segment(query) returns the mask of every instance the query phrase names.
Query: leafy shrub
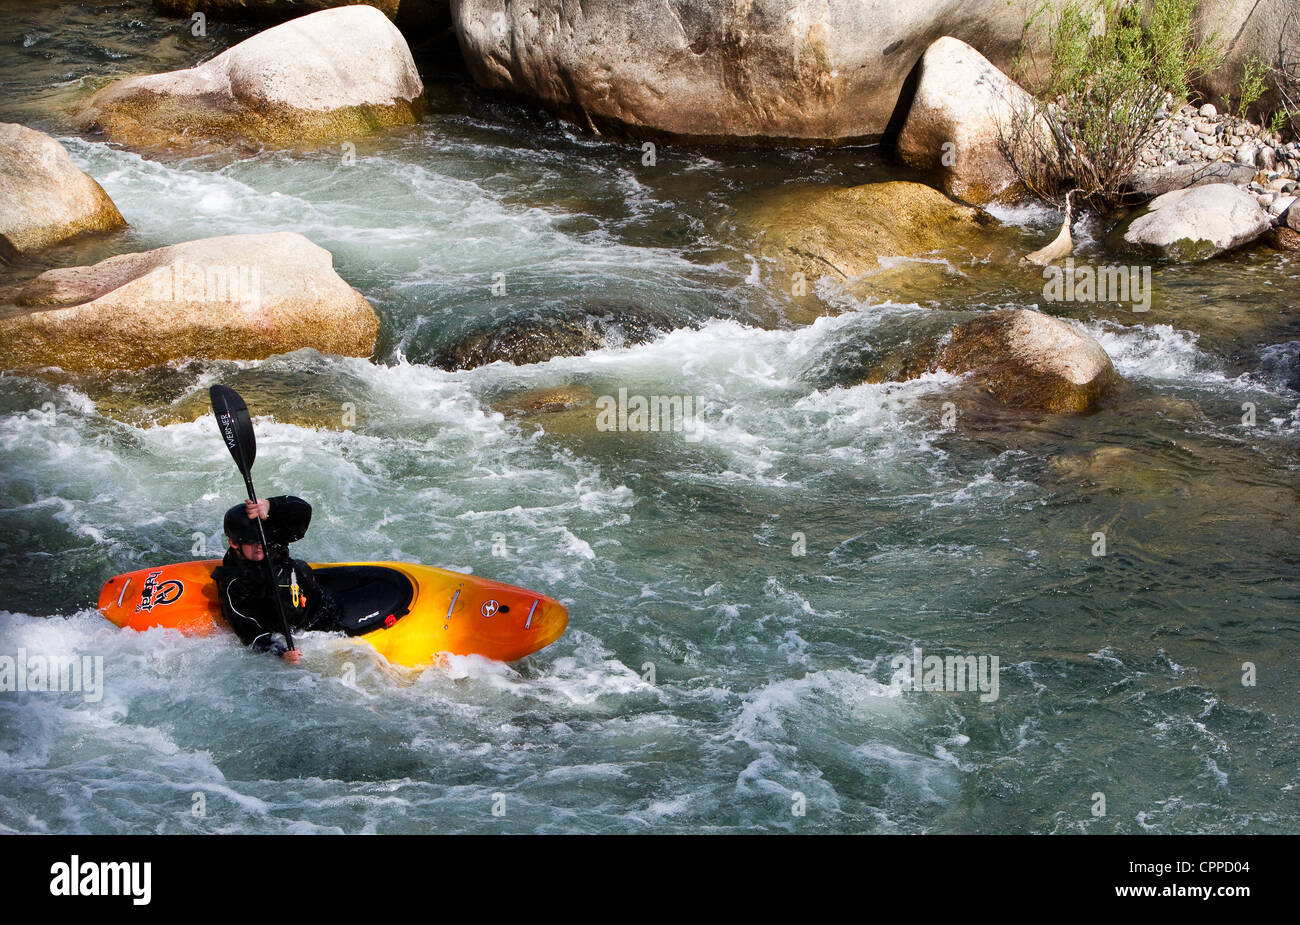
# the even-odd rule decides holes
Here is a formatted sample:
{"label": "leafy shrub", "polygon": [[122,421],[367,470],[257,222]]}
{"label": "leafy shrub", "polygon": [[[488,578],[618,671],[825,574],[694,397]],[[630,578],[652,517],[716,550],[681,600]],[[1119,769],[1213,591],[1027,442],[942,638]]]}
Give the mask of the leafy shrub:
{"label": "leafy shrub", "polygon": [[1114,211],[1121,204],[1126,184],[1142,152],[1157,131],[1168,101],[1182,102],[1192,83],[1222,62],[1222,52],[1216,40],[1197,42],[1194,18],[1200,0],[1070,0],[1054,13],[1046,2],[1035,9],[1026,23],[1024,48],[1032,47],[1034,30],[1045,29],[1047,75],[1034,74],[1023,56],[1013,71],[1020,80],[1040,85],[1042,98],[1018,108],[1000,132],[999,145],[1023,184],[1033,193],[1050,201],[1062,202],[1067,190],[1077,190],[1077,200],[1102,212]]}

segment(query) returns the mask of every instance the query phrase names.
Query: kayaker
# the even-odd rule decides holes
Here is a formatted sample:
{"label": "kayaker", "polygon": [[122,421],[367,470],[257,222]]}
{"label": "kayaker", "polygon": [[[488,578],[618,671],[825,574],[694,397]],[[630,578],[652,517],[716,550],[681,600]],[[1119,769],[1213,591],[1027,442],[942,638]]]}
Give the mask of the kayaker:
{"label": "kayaker", "polygon": [[298,648],[289,649],[283,637],[282,623],[270,590],[264,551],[255,518],[261,519],[285,615],[291,630],[339,630],[339,609],[332,595],[318,585],[308,563],[289,556],[288,544],[303,538],[309,525],[313,508],[306,501],[289,495],[255,501],[249,500],[226,511],[224,529],[229,545],[221,566],[214,571],[223,616],[244,644],[256,651],[271,652],[296,665],[303,655]]}

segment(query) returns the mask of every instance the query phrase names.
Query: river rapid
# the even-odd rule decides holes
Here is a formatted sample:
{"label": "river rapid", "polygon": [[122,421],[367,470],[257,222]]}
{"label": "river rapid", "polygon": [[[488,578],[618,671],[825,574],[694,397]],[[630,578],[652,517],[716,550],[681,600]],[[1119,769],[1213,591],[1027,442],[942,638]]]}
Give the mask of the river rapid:
{"label": "river rapid", "polygon": [[[157,371],[89,377],[57,372],[0,375],[0,651],[102,656],[100,692],[0,692],[0,831],[41,833],[296,832],[472,832],[1271,833],[1300,831],[1299,511],[1300,338],[1295,257],[1261,247],[1200,264],[1155,266],[1151,311],[1078,303],[1046,307],[1038,276],[949,266],[913,301],[830,294],[839,311],[806,324],[788,318],[774,267],[755,254],[736,223],[745,201],[790,185],[848,184],[907,177],[879,148],[759,151],[661,146],[656,159],[474,88],[446,40],[415,47],[430,102],[422,123],[318,152],[145,157],[72,132],[68,111],[113,77],[191,66],[253,31],[212,22],[204,38],[141,3],[0,4],[0,117],[52,133],[113,198],[132,227],[119,235],[65,244],[0,272],[19,283],[44,270],[213,235],[290,230],[317,242],[381,316],[380,343],[372,360],[300,352],[251,363],[192,361]],[[243,488],[201,398],[216,381],[237,386],[256,415],[258,491],[308,498],[316,519],[294,554],[316,561],[403,560],[452,567],[546,592],[570,607],[570,627],[560,641],[514,665],[456,656],[423,671],[394,668],[354,641],[308,633],[301,670],[244,651],[233,638],[121,632],[93,610],[100,584],[120,572],[216,552],[222,514]],[[863,362],[913,332],[1011,305],[1071,316],[1102,342],[1126,384],[1118,397],[1086,416],[1056,417],[980,408],[950,427],[942,411],[961,383],[940,371],[906,382],[862,383]],[[664,321],[656,338],[538,363],[446,371],[432,362],[457,337],[486,325],[603,304],[643,306]],[[702,408],[695,433],[619,433],[500,411],[511,395],[547,387],[694,397]],[[998,658],[997,692],[912,690],[910,658],[922,654]],[[1026,207],[997,210],[1004,236],[1033,250],[1054,236],[1058,215]],[[1102,254],[1085,229],[1082,254]]]}

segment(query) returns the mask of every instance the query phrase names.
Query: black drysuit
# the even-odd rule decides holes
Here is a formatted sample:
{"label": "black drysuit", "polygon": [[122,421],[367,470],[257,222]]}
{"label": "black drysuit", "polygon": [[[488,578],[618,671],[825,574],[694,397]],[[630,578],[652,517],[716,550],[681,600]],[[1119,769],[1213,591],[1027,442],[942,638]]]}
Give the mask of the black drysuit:
{"label": "black drysuit", "polygon": [[[270,498],[270,513],[263,526],[285,616],[292,631],[311,630],[340,630],[338,605],[332,595],[318,585],[307,562],[291,558],[287,546],[305,536],[313,510],[306,501],[292,496]],[[242,559],[234,549],[228,549],[221,565],[214,571],[223,615],[244,644],[255,650],[283,654],[287,649],[279,614],[270,591],[266,560],[255,562]]]}

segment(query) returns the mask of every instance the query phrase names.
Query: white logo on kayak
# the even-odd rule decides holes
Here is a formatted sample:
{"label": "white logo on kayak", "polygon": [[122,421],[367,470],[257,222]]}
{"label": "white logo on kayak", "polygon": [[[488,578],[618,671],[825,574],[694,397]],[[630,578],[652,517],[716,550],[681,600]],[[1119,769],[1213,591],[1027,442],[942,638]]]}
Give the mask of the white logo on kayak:
{"label": "white logo on kayak", "polygon": [[500,607],[499,603],[495,600],[488,600],[482,605],[481,610],[482,615],[489,618],[495,615],[498,611]]}

